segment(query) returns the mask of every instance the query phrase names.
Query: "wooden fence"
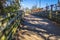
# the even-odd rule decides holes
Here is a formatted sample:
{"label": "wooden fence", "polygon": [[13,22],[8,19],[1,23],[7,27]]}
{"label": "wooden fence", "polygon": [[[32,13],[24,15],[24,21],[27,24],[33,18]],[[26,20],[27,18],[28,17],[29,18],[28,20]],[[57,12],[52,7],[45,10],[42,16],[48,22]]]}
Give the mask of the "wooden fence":
{"label": "wooden fence", "polygon": [[44,17],[56,22],[60,23],[60,13],[55,11],[49,12],[51,11],[44,12],[46,11],[41,11],[43,12],[37,12],[36,15]]}
{"label": "wooden fence", "polygon": [[23,12],[21,11],[16,12],[11,14],[7,14],[9,15],[1,20],[0,21],[0,40],[11,40],[14,34],[15,34],[17,29],[20,24],[22,18]]}

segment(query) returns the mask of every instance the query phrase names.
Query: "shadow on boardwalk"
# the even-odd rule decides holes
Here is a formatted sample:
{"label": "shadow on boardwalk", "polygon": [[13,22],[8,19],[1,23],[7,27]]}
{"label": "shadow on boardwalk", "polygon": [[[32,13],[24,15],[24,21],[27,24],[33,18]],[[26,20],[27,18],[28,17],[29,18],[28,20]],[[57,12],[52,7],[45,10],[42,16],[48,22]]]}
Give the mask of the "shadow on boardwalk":
{"label": "shadow on boardwalk", "polygon": [[[20,31],[19,29],[17,36],[19,33],[20,37],[20,40],[25,39],[24,40],[26,39],[24,38],[28,38],[26,40],[28,39],[29,40],[60,40],[60,27],[59,27],[53,23],[49,20],[45,18],[36,16],[37,15],[28,15],[23,18],[25,19],[24,22],[21,24],[24,26],[21,27],[20,25]],[[27,34],[25,30],[29,30],[27,32]],[[22,29],[24,32],[21,32]],[[41,39],[40,38],[41,35]],[[32,34],[32,32],[33,32],[33,33]],[[35,33],[35,34],[34,35],[34,33]],[[28,35],[30,36],[27,36]],[[15,37],[16,37],[16,36],[15,35]],[[22,38],[23,39],[21,39],[21,38]],[[35,38],[36,38],[37,39],[35,39]]]}
{"label": "shadow on boardwalk", "polygon": [[[26,29],[30,31],[36,32],[37,34],[41,36],[46,40],[48,40],[52,38],[52,39],[56,40],[60,39],[60,27],[59,27],[53,23],[49,20],[45,18],[36,16],[34,15],[29,15],[31,16],[26,16],[26,21],[25,19],[24,25],[28,26],[27,27],[23,27],[22,29]],[[29,18],[31,19],[28,19]],[[37,19],[36,20],[36,18],[37,18]],[[39,20],[38,21],[38,19],[39,19]],[[37,23],[34,23],[35,22]]]}

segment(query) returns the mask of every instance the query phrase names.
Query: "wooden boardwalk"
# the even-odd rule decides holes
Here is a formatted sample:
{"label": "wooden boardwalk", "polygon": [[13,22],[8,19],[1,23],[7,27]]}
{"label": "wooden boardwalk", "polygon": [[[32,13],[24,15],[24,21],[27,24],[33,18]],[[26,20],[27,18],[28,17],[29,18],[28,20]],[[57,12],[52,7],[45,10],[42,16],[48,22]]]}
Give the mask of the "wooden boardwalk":
{"label": "wooden boardwalk", "polygon": [[[33,15],[29,14],[31,15],[27,15],[23,18],[25,19],[23,25],[24,25],[21,29],[24,31],[19,31],[20,33],[21,34],[20,36],[20,40],[54,40],[60,40],[60,26],[55,25],[53,22],[45,18],[41,17],[40,17]],[[21,39],[21,36],[22,34],[23,36],[23,38]],[[28,36],[29,35],[31,36]]]}

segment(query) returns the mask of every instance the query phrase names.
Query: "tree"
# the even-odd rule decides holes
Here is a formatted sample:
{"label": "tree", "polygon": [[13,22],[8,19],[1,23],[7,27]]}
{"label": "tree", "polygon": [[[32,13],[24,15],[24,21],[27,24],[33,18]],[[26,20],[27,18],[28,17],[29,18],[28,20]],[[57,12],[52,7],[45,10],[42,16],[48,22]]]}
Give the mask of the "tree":
{"label": "tree", "polygon": [[[20,2],[23,0],[9,0],[11,1],[7,0],[0,0],[0,14],[8,13],[9,12],[13,12],[17,10],[21,7],[20,4]],[[4,5],[3,7],[3,3],[5,6],[6,2],[9,2],[10,4],[11,5],[7,4],[10,6],[5,7]]]}
{"label": "tree", "polygon": [[7,3],[6,2],[6,0],[0,0],[0,14],[3,13],[4,9],[3,4]]}
{"label": "tree", "polygon": [[33,10],[38,8],[37,7],[35,4],[33,7],[32,5],[32,8]]}

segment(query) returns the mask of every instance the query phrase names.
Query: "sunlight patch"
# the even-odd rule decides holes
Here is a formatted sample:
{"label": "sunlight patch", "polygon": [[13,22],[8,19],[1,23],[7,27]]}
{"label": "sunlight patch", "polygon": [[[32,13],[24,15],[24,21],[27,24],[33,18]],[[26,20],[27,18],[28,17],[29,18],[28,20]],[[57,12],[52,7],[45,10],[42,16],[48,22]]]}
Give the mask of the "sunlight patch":
{"label": "sunlight patch", "polygon": [[50,23],[46,22],[40,22],[40,24],[43,24],[48,25]]}

